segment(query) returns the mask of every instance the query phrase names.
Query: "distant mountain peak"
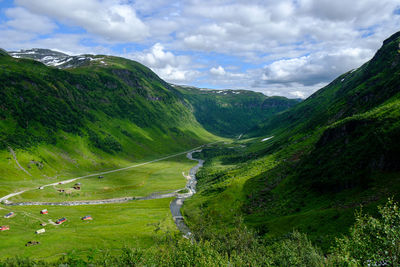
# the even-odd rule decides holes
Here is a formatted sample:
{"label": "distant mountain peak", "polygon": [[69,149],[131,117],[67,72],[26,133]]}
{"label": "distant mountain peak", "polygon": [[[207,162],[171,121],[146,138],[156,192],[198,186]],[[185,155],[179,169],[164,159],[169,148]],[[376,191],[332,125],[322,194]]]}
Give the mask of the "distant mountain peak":
{"label": "distant mountain peak", "polygon": [[104,57],[99,56],[87,55],[83,55],[71,56],[64,53],[48,49],[36,48],[31,49],[22,49],[19,51],[11,51],[7,53],[15,58],[24,58],[33,59],[43,63],[48,66],[56,67],[61,69],[72,68],[88,65],[92,61],[99,61],[106,66],[105,62],[101,61]]}

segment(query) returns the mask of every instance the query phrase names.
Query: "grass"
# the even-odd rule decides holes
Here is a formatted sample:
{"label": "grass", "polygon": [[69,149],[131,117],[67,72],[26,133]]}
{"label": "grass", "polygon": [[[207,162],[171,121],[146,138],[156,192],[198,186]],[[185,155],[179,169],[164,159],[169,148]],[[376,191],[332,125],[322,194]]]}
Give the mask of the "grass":
{"label": "grass", "polygon": [[[16,256],[29,257],[36,259],[57,257],[63,253],[74,251],[78,254],[89,256],[95,252],[100,253],[105,250],[118,250],[124,247],[139,247],[144,248],[155,245],[156,238],[167,231],[172,232],[177,231],[171,216],[169,208],[170,199],[160,199],[156,200],[136,201],[121,204],[63,207],[46,207],[36,206],[8,207],[0,206],[5,209],[0,209],[0,225],[10,225],[10,231],[0,232],[0,259]],[[39,225],[42,221],[47,222],[48,218],[54,221],[62,217],[66,217],[68,221],[61,225],[56,226],[48,224],[44,227]],[[33,240],[40,241],[40,245],[25,247],[26,242]],[[9,219],[2,218],[10,210],[14,211],[16,216]],[[81,216],[92,215],[93,221],[82,221]],[[39,211],[45,207],[49,210],[49,215],[40,215]],[[46,233],[36,236],[35,231],[45,227]]]}
{"label": "grass", "polygon": [[[196,162],[186,158],[186,154],[161,161],[118,172],[102,175],[105,177],[100,179],[96,176],[79,180],[81,188],[79,191],[72,189],[75,182],[63,185],[47,187],[42,190],[36,189],[28,191],[9,200],[16,202],[27,201],[52,201],[56,202],[78,200],[101,199],[105,199],[130,196],[144,196],[159,192],[172,192],[185,187],[187,180],[183,177],[182,172],[188,173],[191,167],[195,166]],[[68,193],[60,193],[56,189],[65,189]]]}
{"label": "grass", "polygon": [[[0,233],[0,260],[17,255],[30,258],[51,260],[59,257],[64,253],[69,253],[73,252],[80,256],[86,257],[95,254],[101,254],[107,251],[118,254],[123,247],[134,247],[145,248],[153,246],[166,231],[176,233],[178,231],[172,219],[169,207],[171,199],[136,201],[120,204],[61,207],[24,206],[20,207],[0,206],[0,225],[9,225],[12,230]],[[18,160],[33,176],[28,176],[16,166],[15,162],[9,152],[3,150],[0,155],[5,160],[0,160],[0,165],[4,168],[0,177],[1,186],[0,193],[3,195],[26,188],[36,188],[40,185],[46,184],[95,172],[133,165],[165,156],[162,152],[152,151],[153,155],[145,154],[134,162],[120,156],[103,153],[96,154],[87,149],[87,144],[78,137],[71,136],[66,137],[66,142],[75,143],[75,146],[56,147],[51,145],[43,145],[27,150],[16,150]],[[89,199],[101,199],[131,195],[146,195],[156,192],[178,190],[184,188],[186,181],[181,172],[187,173],[197,162],[189,160],[184,154],[175,157],[123,171],[108,174],[102,179],[95,177],[80,180],[82,189],[78,195],[67,196],[57,193],[52,187],[41,190],[35,189],[15,199],[22,201],[55,201]],[[46,225],[46,234],[36,236],[35,231],[42,228],[39,224],[43,218],[55,220],[64,216],[69,220],[61,226]],[[27,166],[32,159],[44,162],[44,166],[41,170],[35,165]],[[11,209],[18,215],[8,220],[2,217]],[[40,245],[25,248],[25,243],[32,240],[39,241]],[[83,222],[79,219],[86,215],[92,215],[95,220],[88,222]],[[40,215],[39,211],[43,208],[49,209],[49,215]],[[184,150],[187,144],[178,148]],[[72,183],[62,187],[71,187]],[[168,148],[166,151],[174,152]]]}

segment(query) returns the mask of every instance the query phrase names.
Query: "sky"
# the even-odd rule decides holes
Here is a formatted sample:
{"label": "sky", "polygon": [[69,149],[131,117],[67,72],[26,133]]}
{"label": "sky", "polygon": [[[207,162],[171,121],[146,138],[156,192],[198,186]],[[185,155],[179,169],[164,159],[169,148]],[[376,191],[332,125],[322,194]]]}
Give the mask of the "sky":
{"label": "sky", "polygon": [[336,77],[361,65],[371,58],[387,37],[400,30],[400,2],[396,0],[250,0],[243,1],[221,0],[47,0],[0,0],[0,47],[9,51],[33,48],[49,48],[73,55],[87,53],[120,56],[135,60],[149,67],[162,78],[170,83],[217,89],[246,89],[262,92],[267,95],[279,95],[291,98],[304,98],[326,85]]}

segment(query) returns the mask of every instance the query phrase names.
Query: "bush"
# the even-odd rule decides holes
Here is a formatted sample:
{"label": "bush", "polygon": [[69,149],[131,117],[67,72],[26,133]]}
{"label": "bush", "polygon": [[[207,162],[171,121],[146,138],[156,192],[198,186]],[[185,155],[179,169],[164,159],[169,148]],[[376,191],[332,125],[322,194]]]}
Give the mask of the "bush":
{"label": "bush", "polygon": [[271,260],[274,266],[305,266],[309,267],[314,266],[324,266],[324,257],[319,249],[315,248],[312,244],[308,239],[306,235],[295,231],[287,238],[279,242],[274,243],[271,248]]}
{"label": "bush", "polygon": [[337,239],[334,249],[334,253],[337,257],[346,262],[361,265],[379,266],[380,265],[399,266],[400,248],[400,213],[398,204],[393,201],[393,199],[389,199],[385,206],[379,206],[378,210],[380,214],[380,218],[376,218],[363,214],[362,210],[356,214],[356,221],[354,225],[350,230],[350,236]]}

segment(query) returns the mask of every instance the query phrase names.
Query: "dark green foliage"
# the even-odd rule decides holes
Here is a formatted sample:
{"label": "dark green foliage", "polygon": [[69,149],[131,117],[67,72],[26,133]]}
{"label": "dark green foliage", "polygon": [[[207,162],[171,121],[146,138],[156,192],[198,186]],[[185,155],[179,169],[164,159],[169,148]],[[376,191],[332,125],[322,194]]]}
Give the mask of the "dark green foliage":
{"label": "dark green foliage", "polygon": [[393,266],[399,266],[400,262],[400,212],[398,204],[389,199],[385,206],[380,206],[379,211],[380,217],[376,218],[362,213],[362,210],[356,214],[356,221],[354,225],[350,230],[350,235],[337,239],[334,249],[334,253],[344,262],[355,263],[358,265],[370,265],[374,266],[378,265]]}
{"label": "dark green foliage", "polygon": [[122,150],[122,146],[121,145],[115,138],[110,135],[106,135],[105,137],[101,137],[100,135],[93,131],[89,129],[88,131],[89,139],[95,147],[99,148],[105,151],[106,152],[112,153],[113,152],[117,152]]}
{"label": "dark green foliage", "polygon": [[[183,105],[179,92],[162,80],[150,70],[137,62],[115,57],[101,57],[107,65],[100,65],[95,59],[92,64],[77,68],[62,70],[48,67],[36,61],[25,59],[17,59],[4,55],[0,59],[0,148],[5,149],[7,144],[14,147],[25,148],[41,142],[55,144],[57,133],[61,131],[81,135],[88,131],[90,141],[94,146],[108,152],[116,152],[124,150],[118,139],[118,133],[104,132],[99,131],[102,125],[108,128],[109,121],[118,119],[129,120],[132,124],[142,127],[151,128],[168,132],[167,128],[174,128],[181,135],[185,135],[176,128],[183,124],[194,125],[194,120],[189,109]],[[129,138],[133,136],[125,128],[118,131]],[[91,123],[95,123],[99,127],[93,127]]]}
{"label": "dark green foliage", "polygon": [[218,135],[232,137],[236,137],[245,132],[267,118],[277,113],[285,110],[297,104],[300,100],[289,99],[282,97],[268,97],[260,93],[242,90],[216,90],[200,89],[192,87],[187,87],[175,86],[184,96],[193,107],[196,118],[207,130]]}
{"label": "dark green foliage", "polygon": [[[259,203],[267,209],[271,209],[271,205],[261,204],[273,199],[277,203],[287,197],[284,211],[292,208],[301,209],[296,203],[300,198],[304,202],[312,196],[321,200],[329,193],[331,201],[336,198],[336,194],[341,193],[342,201],[347,192],[368,192],[369,197],[376,200],[385,195],[385,190],[376,191],[375,187],[382,175],[399,172],[398,156],[400,152],[398,141],[400,137],[400,114],[399,110],[400,72],[399,34],[395,34],[387,40],[371,61],[354,71],[342,75],[326,87],[318,91],[297,106],[272,118],[253,132],[276,135],[275,140],[263,152],[286,154],[284,162],[264,175],[248,183],[253,203]],[[271,182],[279,173],[283,174],[285,183],[276,183],[271,187]],[[257,189],[249,184],[268,184]],[[310,142],[306,140],[312,140],[307,149],[300,144]],[[390,182],[386,181],[379,186],[386,187]],[[397,185],[397,180],[392,181]]]}
{"label": "dark green foliage", "polygon": [[310,183],[313,188],[322,192],[332,191],[337,192],[346,189],[357,187],[369,188],[373,173],[381,171],[391,172],[396,171],[400,171],[400,166],[398,162],[400,151],[400,147],[398,141],[400,138],[400,126],[398,122],[400,118],[393,118],[381,117],[380,119],[372,118],[356,118],[347,120],[325,130],[319,141],[317,142],[314,150],[302,160],[300,166],[298,167],[299,179],[305,183]]}

